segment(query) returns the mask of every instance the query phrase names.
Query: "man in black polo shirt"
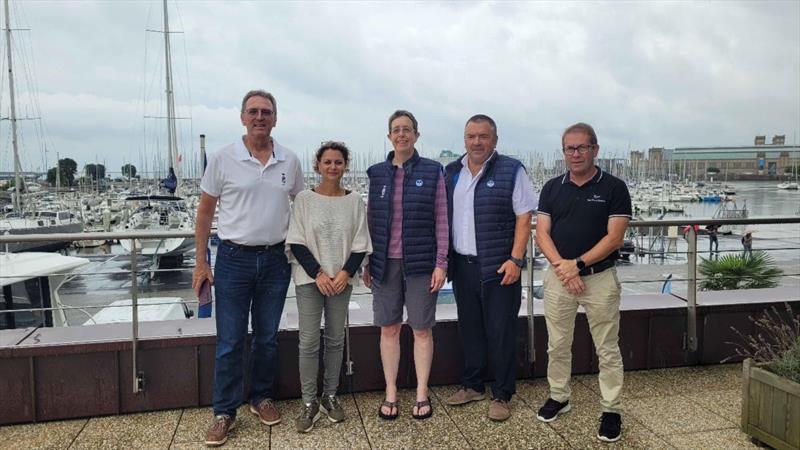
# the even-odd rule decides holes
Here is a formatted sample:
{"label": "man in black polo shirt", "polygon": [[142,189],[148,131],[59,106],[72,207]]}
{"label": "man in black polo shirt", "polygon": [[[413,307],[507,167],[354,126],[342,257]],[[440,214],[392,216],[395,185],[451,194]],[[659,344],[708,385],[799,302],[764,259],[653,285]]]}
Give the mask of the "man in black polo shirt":
{"label": "man in black polo shirt", "polygon": [[537,215],[536,242],[552,266],[545,274],[545,316],[548,333],[548,379],[551,396],[537,414],[539,420],[550,422],[570,409],[571,348],[576,314],[579,304],[585,309],[599,362],[599,381],[602,398],[602,413],[598,439],[609,442],[617,441],[621,436],[621,393],[623,382],[623,365],[618,343],[620,286],[616,273],[615,264],[631,214],[631,201],[627,187],[623,181],[603,171],[593,164],[599,150],[596,133],[589,124],[578,123],[566,129],[561,138],[567,173],[549,180],[541,191]]}

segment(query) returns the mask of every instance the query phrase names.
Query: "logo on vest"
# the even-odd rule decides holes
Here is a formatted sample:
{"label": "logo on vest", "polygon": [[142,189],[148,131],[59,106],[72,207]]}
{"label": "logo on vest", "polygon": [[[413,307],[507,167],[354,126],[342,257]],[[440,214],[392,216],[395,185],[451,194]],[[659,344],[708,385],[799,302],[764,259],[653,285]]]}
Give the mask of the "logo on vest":
{"label": "logo on vest", "polygon": [[490,180],[487,181],[486,186],[490,188],[494,187],[495,183],[494,181],[490,179]]}
{"label": "logo on vest", "polygon": [[381,188],[380,198],[384,198],[385,197],[386,189],[386,185],[383,185],[382,190]]}
{"label": "logo on vest", "polygon": [[417,187],[419,187],[423,186],[423,180],[421,179],[417,179],[415,183]]}

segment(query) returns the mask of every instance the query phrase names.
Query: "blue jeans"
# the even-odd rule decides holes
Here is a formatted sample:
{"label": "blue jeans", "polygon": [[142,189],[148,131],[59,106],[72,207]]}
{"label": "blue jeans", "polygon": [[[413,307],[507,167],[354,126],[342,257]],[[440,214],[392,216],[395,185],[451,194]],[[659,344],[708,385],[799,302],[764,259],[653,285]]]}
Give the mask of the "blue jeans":
{"label": "blue jeans", "polygon": [[262,400],[271,397],[277,364],[277,335],[291,274],[290,267],[282,248],[255,252],[241,249],[222,243],[218,249],[215,267],[216,317],[217,331],[213,407],[215,415],[225,414],[235,419],[237,409],[243,402],[243,355],[248,328],[248,313],[251,313],[253,339],[251,345],[250,365],[251,385],[248,401],[254,405]]}

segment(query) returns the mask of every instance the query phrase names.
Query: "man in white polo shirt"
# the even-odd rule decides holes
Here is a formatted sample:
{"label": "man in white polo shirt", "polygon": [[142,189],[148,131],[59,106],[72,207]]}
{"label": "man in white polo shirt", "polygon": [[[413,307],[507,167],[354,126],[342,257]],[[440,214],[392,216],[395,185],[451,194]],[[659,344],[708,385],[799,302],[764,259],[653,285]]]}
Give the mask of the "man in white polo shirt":
{"label": "man in white polo shirt", "polygon": [[[223,445],[235,423],[237,409],[243,402],[243,374],[242,359],[248,327],[248,314],[252,315],[253,340],[251,345],[249,409],[266,425],[275,425],[282,419],[271,398],[277,359],[277,333],[291,274],[290,267],[284,252],[284,241],[288,230],[290,199],[304,188],[303,172],[296,155],[272,139],[271,132],[276,123],[277,111],[275,99],[271,94],[261,90],[247,92],[242,102],[241,121],[248,131],[244,137],[212,154],[201,183],[202,192],[196,220],[196,267],[193,274],[193,287],[198,294],[204,281],[214,283],[216,295],[216,355],[213,403],[214,419],[206,434],[206,445]],[[214,276],[206,259],[207,246],[212,219],[218,201],[218,234],[221,241],[217,251]]]}

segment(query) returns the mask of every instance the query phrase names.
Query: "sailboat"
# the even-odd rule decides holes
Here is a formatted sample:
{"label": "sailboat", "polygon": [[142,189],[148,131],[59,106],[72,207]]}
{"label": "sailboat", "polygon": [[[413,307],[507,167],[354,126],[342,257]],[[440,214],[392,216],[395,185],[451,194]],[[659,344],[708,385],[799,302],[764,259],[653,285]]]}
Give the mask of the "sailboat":
{"label": "sailboat", "polygon": [[[194,230],[194,215],[186,205],[185,201],[179,195],[181,189],[180,176],[180,159],[178,154],[175,107],[172,74],[172,66],[167,1],[163,0],[164,39],[166,78],[166,112],[167,148],[169,167],[175,169],[176,181],[174,195],[156,195],[134,196],[126,198],[126,202],[132,202],[131,213],[127,221],[121,224],[118,230],[123,231],[185,231],[190,232]],[[136,246],[143,255],[155,258],[157,266],[165,258],[174,259],[178,264],[182,261],[183,253],[194,248],[194,238],[151,239],[136,239]],[[119,242],[127,252],[131,253],[131,240],[124,239]]]}
{"label": "sailboat", "polygon": [[[6,47],[7,54],[10,116],[9,116],[14,163],[15,182],[13,196],[13,208],[11,212],[0,218],[0,234],[35,234],[76,233],[81,231],[82,223],[69,210],[54,210],[24,211],[21,171],[21,165],[19,156],[16,105],[16,94],[14,80],[12,45],[12,31],[9,12],[9,0],[4,0]],[[44,242],[16,243],[5,246],[0,251],[13,252],[41,250],[56,250],[67,247],[71,242],[48,241]]]}

